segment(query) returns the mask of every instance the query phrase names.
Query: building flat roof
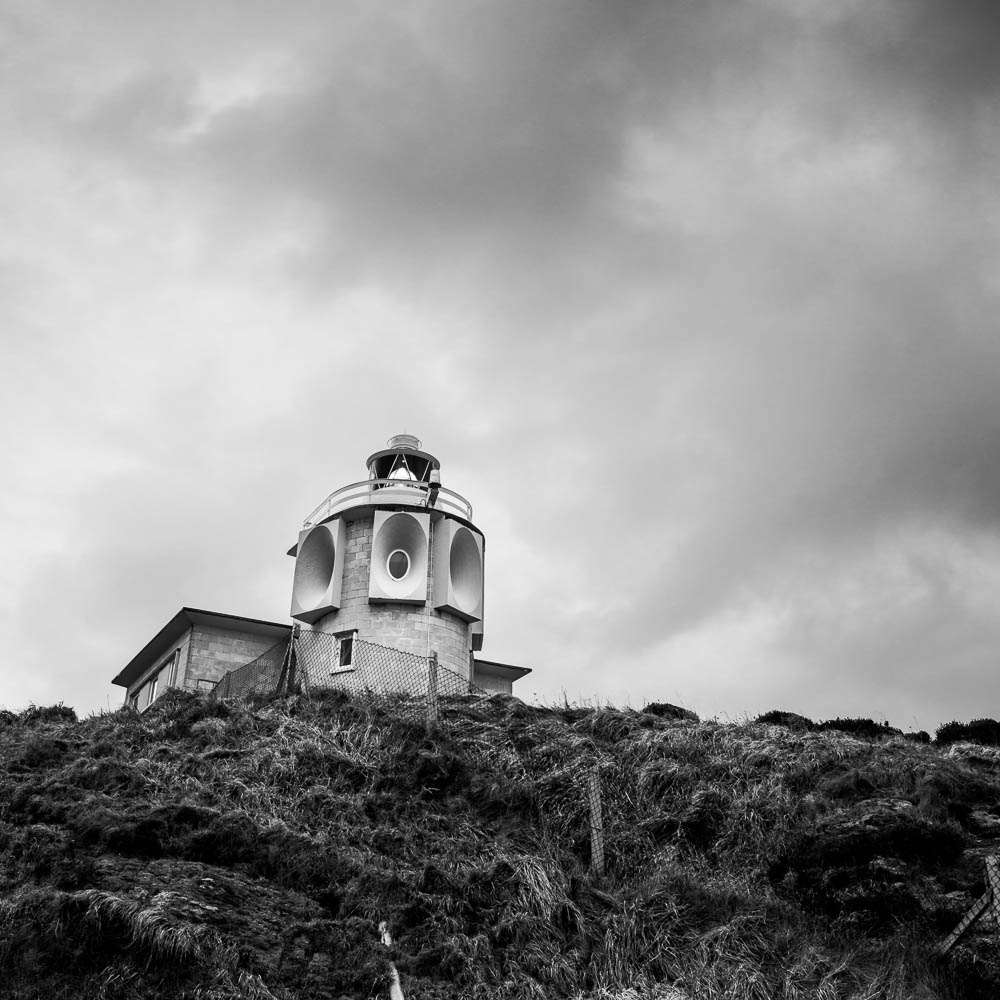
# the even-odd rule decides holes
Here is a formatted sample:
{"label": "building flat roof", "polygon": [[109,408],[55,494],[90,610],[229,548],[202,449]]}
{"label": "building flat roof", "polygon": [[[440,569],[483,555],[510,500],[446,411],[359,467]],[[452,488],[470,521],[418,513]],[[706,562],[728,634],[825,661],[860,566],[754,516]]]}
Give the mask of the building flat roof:
{"label": "building flat roof", "polygon": [[515,681],[533,671],[529,668],[481,659],[474,656],[475,669],[485,674]]}
{"label": "building flat roof", "polygon": [[128,688],[147,670],[166,649],[194,625],[207,625],[272,636],[277,640],[291,632],[291,625],[186,607],[182,607],[118,674],[111,683]]}

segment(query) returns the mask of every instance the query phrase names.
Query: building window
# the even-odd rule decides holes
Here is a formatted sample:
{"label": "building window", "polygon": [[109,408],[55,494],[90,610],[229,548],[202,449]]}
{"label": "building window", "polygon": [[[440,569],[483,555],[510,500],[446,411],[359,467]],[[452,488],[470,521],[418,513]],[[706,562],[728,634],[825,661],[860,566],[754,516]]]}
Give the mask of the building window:
{"label": "building window", "polygon": [[146,702],[147,707],[154,701],[157,695],[157,690],[159,678],[159,673],[149,681],[147,686],[148,692]]}
{"label": "building window", "polygon": [[169,670],[167,686],[172,688],[176,686],[179,665],[180,651],[178,648],[173,654],[169,663]]}
{"label": "building window", "polygon": [[350,672],[354,671],[354,641],[358,630],[352,630],[335,634],[337,641],[337,660],[331,668],[331,674]]}
{"label": "building window", "polygon": [[197,679],[197,689],[200,691],[212,691],[215,687],[217,682],[209,679]]}

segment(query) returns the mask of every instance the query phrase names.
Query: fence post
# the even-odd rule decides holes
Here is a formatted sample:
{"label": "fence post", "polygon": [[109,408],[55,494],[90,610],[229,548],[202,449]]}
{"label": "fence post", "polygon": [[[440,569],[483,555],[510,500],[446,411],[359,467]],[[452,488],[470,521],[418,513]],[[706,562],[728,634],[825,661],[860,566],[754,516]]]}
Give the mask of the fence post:
{"label": "fence post", "polygon": [[426,729],[429,733],[438,719],[438,655],[436,651],[431,651],[428,660],[428,684],[426,704]]}
{"label": "fence post", "polygon": [[281,696],[283,686],[287,695],[291,693],[290,687],[294,679],[294,668],[293,663],[294,645],[299,627],[296,623],[292,630],[282,662],[281,668],[274,691],[275,696]]}
{"label": "fence post", "polygon": [[593,870],[599,877],[603,877],[605,870],[604,847],[604,835],[602,815],[599,769],[595,764],[591,769],[588,776],[588,795],[590,810],[591,848],[591,866]]}

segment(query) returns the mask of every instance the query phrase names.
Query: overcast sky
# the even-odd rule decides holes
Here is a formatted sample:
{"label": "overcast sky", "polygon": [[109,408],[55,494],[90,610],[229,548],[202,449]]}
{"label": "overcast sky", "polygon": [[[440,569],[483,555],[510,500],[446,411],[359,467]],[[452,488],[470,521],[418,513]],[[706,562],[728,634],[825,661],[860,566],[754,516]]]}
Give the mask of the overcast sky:
{"label": "overcast sky", "polygon": [[182,605],[287,622],[293,561],[285,555],[307,513],[333,489],[365,477],[364,457],[405,429],[441,460],[443,483],[468,497],[488,541],[485,656],[534,668],[517,687],[525,699],[681,703],[705,716],[738,719],[778,706],[817,718],[870,715],[908,730],[1000,713],[1000,6],[995,0],[489,0],[440,2],[0,0],[0,706],[65,702],[85,713],[121,703],[109,680]]}

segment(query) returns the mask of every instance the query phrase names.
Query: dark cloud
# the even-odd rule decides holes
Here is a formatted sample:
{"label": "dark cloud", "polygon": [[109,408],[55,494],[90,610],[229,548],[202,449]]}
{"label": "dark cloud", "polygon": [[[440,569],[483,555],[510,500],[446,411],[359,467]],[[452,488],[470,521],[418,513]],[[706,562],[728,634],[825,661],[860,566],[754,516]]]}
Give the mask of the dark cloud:
{"label": "dark cloud", "polygon": [[[137,167],[168,189],[195,177],[259,239],[266,239],[274,202],[299,203],[321,223],[319,244],[305,248],[296,265],[325,287],[391,267],[397,280],[436,276],[483,291],[500,284],[509,301],[526,294],[535,314],[555,284],[564,302],[573,292],[586,300],[596,275],[624,281],[654,249],[618,217],[615,194],[632,130],[664,125],[704,104],[740,97],[742,83],[763,75],[772,37],[749,17],[726,4],[674,4],[596,4],[423,6],[417,16],[339,18],[316,28],[316,40],[288,83],[264,78],[261,90],[210,115],[195,129],[204,67],[173,65],[142,69],[95,94],[93,106],[78,119],[82,138]],[[756,20],[779,23],[761,10]]]}
{"label": "dark cloud", "polygon": [[[59,530],[82,540],[63,576],[74,599],[67,635],[96,629],[95,650],[129,649],[143,637],[107,618],[108,601],[149,632],[184,602],[270,617],[284,615],[283,553],[298,521],[327,491],[361,473],[364,454],[405,423],[441,455],[447,478],[489,518],[492,636],[545,673],[599,690],[615,655],[640,664],[649,684],[667,683],[655,659],[711,634],[751,637],[773,683],[830,706],[842,691],[894,699],[908,662],[925,690],[950,648],[963,677],[981,677],[997,623],[980,607],[986,585],[968,546],[995,537],[1000,499],[1000,368],[996,341],[998,234],[995,13],[991,3],[676,2],[327,5],[187,4],[124,17],[114,2],[17,16],[4,123],[21,138],[5,171],[37,194],[7,238],[10,328],[33,333],[9,364],[7,405],[31,415],[32,435],[10,449],[94,458],[94,471],[67,476],[74,514]],[[62,557],[59,545],[25,573],[25,595],[39,591]],[[757,696],[731,662],[710,669],[712,687]],[[13,516],[31,525],[30,499],[53,480],[39,464],[36,491],[16,486]],[[23,389],[42,370],[39,392]]]}
{"label": "dark cloud", "polygon": [[841,22],[851,55],[900,107],[912,106],[937,119],[938,126],[958,118],[965,126],[983,109],[996,114],[995,101],[1000,84],[1000,62],[997,58],[1000,33],[1000,10],[989,0],[916,0],[912,3],[877,5],[870,15]]}

